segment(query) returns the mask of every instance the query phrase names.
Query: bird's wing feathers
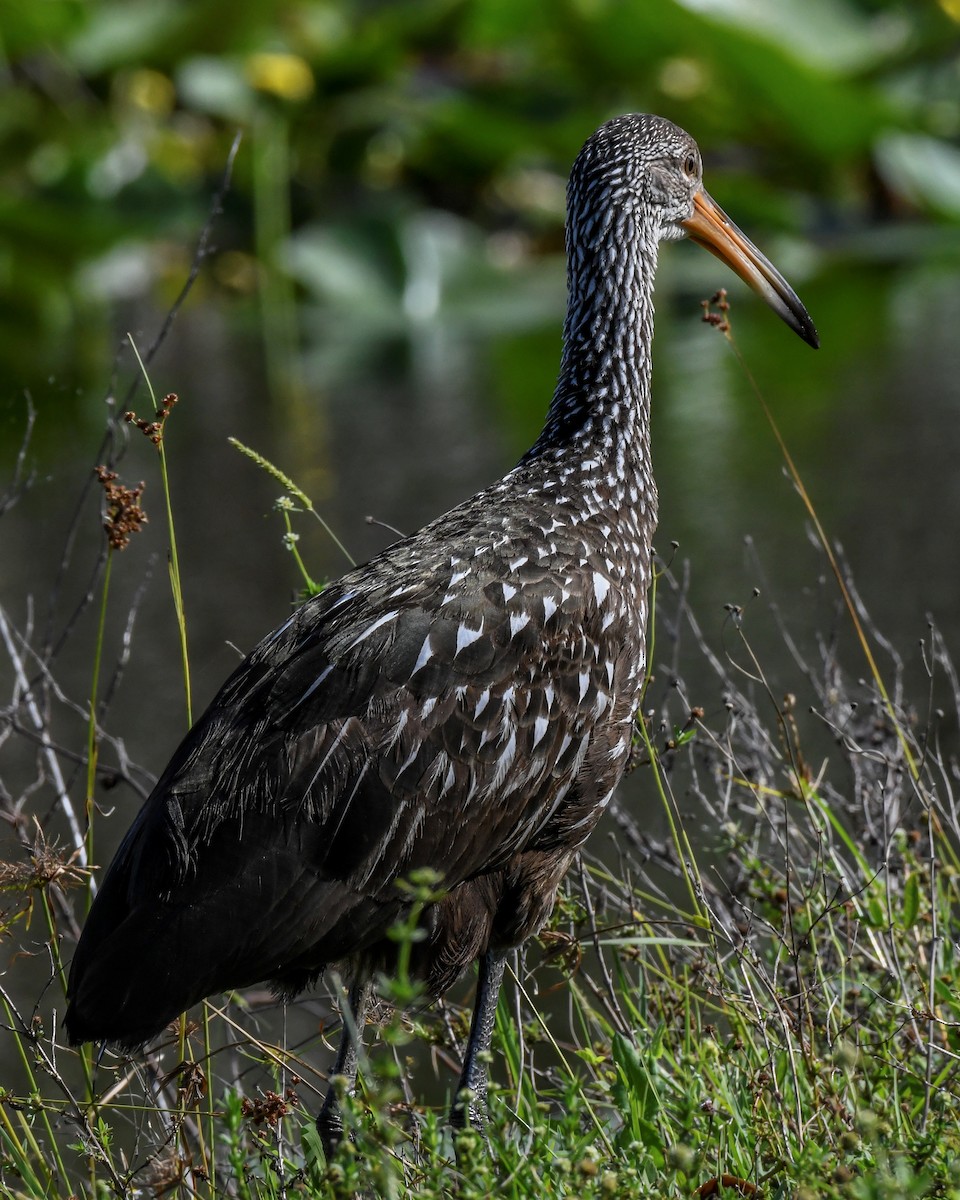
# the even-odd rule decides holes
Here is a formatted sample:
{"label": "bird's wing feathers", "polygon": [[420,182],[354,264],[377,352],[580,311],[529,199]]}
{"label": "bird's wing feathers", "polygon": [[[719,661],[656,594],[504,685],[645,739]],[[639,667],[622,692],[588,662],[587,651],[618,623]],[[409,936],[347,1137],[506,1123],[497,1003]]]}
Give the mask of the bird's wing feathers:
{"label": "bird's wing feathers", "polygon": [[150,803],[163,807],[169,854],[178,860],[180,877],[195,870],[216,830],[225,823],[237,829],[249,810],[273,815],[278,835],[309,827],[312,859],[303,866],[360,894],[395,895],[395,879],[423,865],[439,869],[447,886],[501,862],[530,838],[562,800],[587,751],[592,725],[610,703],[613,680],[566,613],[585,610],[584,596],[546,574],[524,587],[524,604],[510,603],[518,590],[506,579],[477,573],[466,582],[470,590],[423,589],[433,600],[395,594],[353,595],[344,580],[259,645],[226,684],[171,763]]}
{"label": "bird's wing feathers", "polygon": [[[623,737],[612,733],[631,716],[616,694],[631,695],[630,679],[617,678],[623,629],[593,605],[605,586],[589,579],[536,568],[519,556],[466,570],[456,564],[438,578],[388,563],[378,581],[374,560],[353,592],[349,575],[302,608],[243,661],[182,743],[126,837],[102,884],[71,968],[68,1028],[75,1041],[101,1037],[136,1045],[206,994],[268,978],[295,992],[325,965],[372,947],[401,913],[405,900],[396,883],[419,867],[432,867],[446,888],[501,866],[518,850],[532,845],[579,845],[597,817],[597,802],[622,767]],[[126,964],[149,945],[148,968],[131,977]]]}

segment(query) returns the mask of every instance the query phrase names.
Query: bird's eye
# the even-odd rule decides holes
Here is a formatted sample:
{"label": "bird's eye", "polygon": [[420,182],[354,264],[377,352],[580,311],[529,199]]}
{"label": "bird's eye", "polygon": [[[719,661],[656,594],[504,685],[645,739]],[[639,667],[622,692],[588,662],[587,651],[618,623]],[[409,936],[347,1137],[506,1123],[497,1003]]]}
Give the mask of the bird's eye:
{"label": "bird's eye", "polygon": [[696,157],[692,154],[689,154],[685,160],[683,167],[684,171],[688,176],[693,177],[697,174],[697,168],[698,166]]}

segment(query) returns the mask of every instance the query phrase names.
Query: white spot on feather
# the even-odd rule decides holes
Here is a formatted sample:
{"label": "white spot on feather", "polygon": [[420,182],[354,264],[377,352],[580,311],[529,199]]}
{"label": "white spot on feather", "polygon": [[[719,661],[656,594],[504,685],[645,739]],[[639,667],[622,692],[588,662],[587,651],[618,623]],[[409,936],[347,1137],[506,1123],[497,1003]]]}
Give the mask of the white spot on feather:
{"label": "white spot on feather", "polygon": [[578,772],[586,755],[590,739],[589,731],[583,735],[576,753],[572,768],[574,775]]}
{"label": "white spot on feather", "polygon": [[419,750],[419,746],[418,744],[413,747],[405,760],[398,770],[397,775],[398,779],[417,758]]}
{"label": "white spot on feather", "polygon": [[392,610],[378,618],[357,636],[346,649],[352,649],[363,641],[384,625],[394,620],[398,614],[398,610]]}
{"label": "white spot on feather", "polygon": [[494,778],[491,785],[495,789],[501,785],[513,764],[516,753],[516,731],[511,727],[509,737],[498,759]]}
{"label": "white spot on feather", "polygon": [[482,633],[482,628],[477,630],[473,630],[461,623],[458,627],[456,649],[455,654],[458,654],[478,639]]}
{"label": "white spot on feather", "polygon": [[529,614],[525,613],[512,613],[509,620],[510,624],[510,633],[512,639],[514,637],[529,624],[530,618]]}
{"label": "white spot on feather", "polygon": [[333,671],[335,664],[329,664],[306,690],[297,702],[298,705],[306,701],[322,684],[329,674]]}
{"label": "white spot on feather", "polygon": [[433,652],[431,644],[431,635],[427,634],[425,638],[411,674],[414,675],[424,667],[430,660],[433,656]]}
{"label": "white spot on feather", "polygon": [[306,800],[313,786],[320,776],[327,763],[336,750],[351,724],[351,721],[346,721],[338,732],[305,788],[303,794],[303,799]]}
{"label": "white spot on feather", "polygon": [[357,594],[355,590],[349,589],[337,600],[331,605],[327,612],[331,613],[354,597]]}
{"label": "white spot on feather", "polygon": [[396,722],[387,739],[385,740],[384,749],[388,750],[393,748],[399,740],[402,733],[408,721],[408,711],[404,708],[402,708]]}

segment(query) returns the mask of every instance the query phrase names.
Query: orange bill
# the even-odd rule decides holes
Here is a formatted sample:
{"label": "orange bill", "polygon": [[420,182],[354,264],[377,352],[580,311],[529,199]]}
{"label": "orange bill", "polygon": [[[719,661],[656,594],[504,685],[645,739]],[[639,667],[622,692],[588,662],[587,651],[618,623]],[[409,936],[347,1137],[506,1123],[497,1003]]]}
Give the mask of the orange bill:
{"label": "orange bill", "polygon": [[819,337],[810,316],[799,298],[781,274],[729,218],[704,190],[694,196],[694,214],[681,223],[691,239],[704,247],[724,262],[737,274],[805,341],[814,348],[819,347]]}

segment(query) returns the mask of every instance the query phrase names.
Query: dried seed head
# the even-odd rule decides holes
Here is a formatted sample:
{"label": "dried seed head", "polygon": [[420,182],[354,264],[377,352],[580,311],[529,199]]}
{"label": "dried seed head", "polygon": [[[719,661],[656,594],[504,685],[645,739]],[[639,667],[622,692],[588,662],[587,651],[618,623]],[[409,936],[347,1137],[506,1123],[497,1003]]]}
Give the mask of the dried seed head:
{"label": "dried seed head", "polygon": [[170,393],[164,397],[156,411],[152,421],[141,418],[133,411],[127,411],[123,414],[125,421],[134,425],[158,448],[162,443],[164,425],[178,399],[178,394]]}
{"label": "dried seed head", "polygon": [[145,486],[142,482],[132,489],[117,483],[117,474],[101,465],[94,468],[105,495],[105,515],[103,523],[111,549],[122,550],[129,544],[130,536],[140,530],[143,524],[148,521],[140,502]]}
{"label": "dried seed head", "polygon": [[0,862],[0,890],[25,891],[44,888],[54,884],[64,889],[81,885],[91,872],[79,862],[79,850],[66,857],[55,845],[48,844],[39,835],[26,862]]}

